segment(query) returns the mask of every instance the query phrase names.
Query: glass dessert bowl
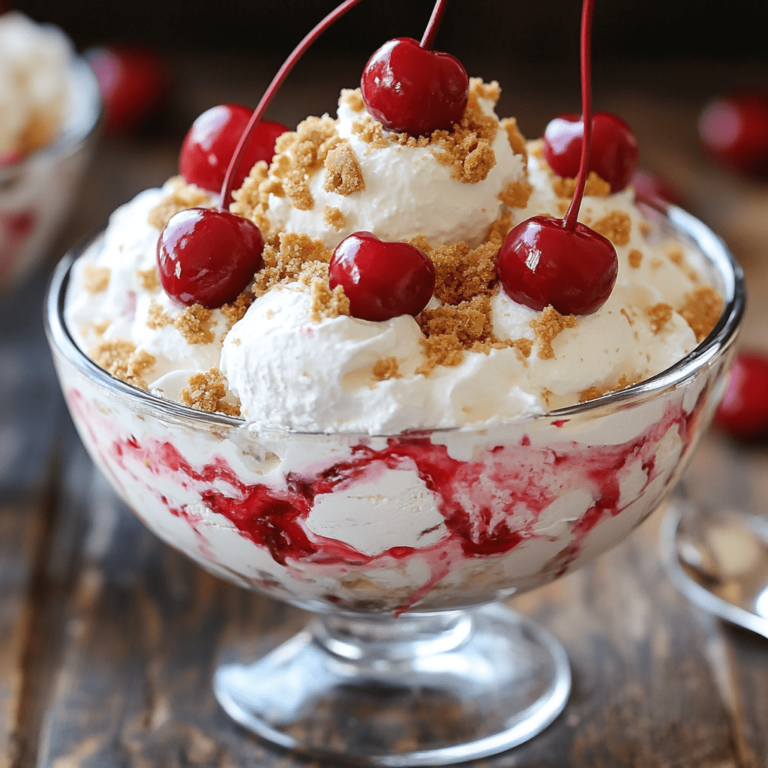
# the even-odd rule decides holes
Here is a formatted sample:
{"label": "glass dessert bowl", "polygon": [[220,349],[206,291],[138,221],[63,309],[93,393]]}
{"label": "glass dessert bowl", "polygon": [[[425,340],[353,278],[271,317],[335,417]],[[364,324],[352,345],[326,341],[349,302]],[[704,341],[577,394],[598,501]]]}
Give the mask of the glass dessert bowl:
{"label": "glass dessert bowl", "polygon": [[98,85],[91,69],[83,58],[71,54],[63,65],[65,69],[66,98],[60,125],[53,132],[53,138],[29,151],[0,153],[0,295],[31,273],[43,258],[74,199],[73,192],[85,170],[101,115],[101,102]]}
{"label": "glass dessert bowl", "polygon": [[317,616],[307,629],[251,666],[220,666],[213,681],[217,697],[231,717],[281,747],[382,765],[431,765],[459,762],[495,753],[527,740],[547,726],[565,706],[571,679],[564,651],[548,633],[497,602],[570,573],[620,541],[656,508],[683,470],[720,397],[744,305],[743,275],[720,239],[690,215],[673,206],[647,213],[664,229],[703,255],[706,280],[723,295],[724,310],[713,330],[691,353],[662,373],[620,391],[543,415],[487,422],[482,426],[380,435],[251,430],[239,419],[195,410],[139,390],[109,375],[79,349],[63,317],[71,265],[85,250],[99,248],[99,239],[78,247],[61,262],[53,278],[47,302],[47,331],[67,405],[88,451],[119,494],[153,532],[216,575],[312,612]]}

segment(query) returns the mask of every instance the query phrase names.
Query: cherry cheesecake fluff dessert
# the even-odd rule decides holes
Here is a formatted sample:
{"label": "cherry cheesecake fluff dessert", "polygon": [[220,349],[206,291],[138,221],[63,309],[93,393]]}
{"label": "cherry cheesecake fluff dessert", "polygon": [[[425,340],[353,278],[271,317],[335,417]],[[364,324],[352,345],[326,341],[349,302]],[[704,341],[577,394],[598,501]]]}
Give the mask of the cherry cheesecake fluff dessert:
{"label": "cherry cheesecake fluff dessert", "polygon": [[67,210],[73,188],[82,173],[87,157],[85,142],[97,124],[100,111],[97,85],[87,65],[76,57],[71,41],[55,26],[37,24],[20,13],[12,11],[0,14],[0,291],[28,272],[43,254],[44,249]]}
{"label": "cherry cheesecake fluff dessert", "polygon": [[[680,210],[668,215],[638,207],[629,180],[637,160],[637,145],[627,125],[607,113],[554,120],[542,141],[526,142],[514,119],[496,116],[499,85],[472,79],[422,44],[400,38],[385,45],[368,63],[360,89],[342,91],[336,116],[310,117],[273,141],[282,128],[254,121],[239,144],[250,160],[236,177],[235,145],[243,132],[243,108],[227,104],[201,116],[184,142],[179,176],[141,194],[114,213],[105,232],[54,278],[49,328],[66,397],[84,443],[125,500],[157,534],[220,576],[311,609],[396,612],[469,606],[535,587],[577,568],[616,542],[649,515],[673,481],[714,409],[740,310],[737,269],[712,234]],[[445,89],[436,107],[423,95],[405,107],[384,87],[394,71],[424,54],[438,58]],[[592,164],[579,169],[593,124]]]}

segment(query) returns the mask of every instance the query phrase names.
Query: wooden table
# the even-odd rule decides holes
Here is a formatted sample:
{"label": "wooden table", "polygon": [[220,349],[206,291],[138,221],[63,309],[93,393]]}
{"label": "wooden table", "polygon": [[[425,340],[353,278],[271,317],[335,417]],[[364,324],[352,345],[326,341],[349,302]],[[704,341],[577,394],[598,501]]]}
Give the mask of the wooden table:
{"label": "wooden table", "polygon": [[[293,633],[305,619],[298,611],[218,581],[154,538],[115,497],[85,454],[62,403],[43,335],[40,310],[45,280],[41,275],[0,308],[0,768],[220,768],[307,765],[290,755],[272,750],[231,723],[215,703],[209,682],[217,659],[235,649],[256,656]],[[574,673],[574,690],[564,713],[549,729],[526,745],[476,765],[566,768],[755,768],[768,765],[768,641],[723,624],[691,607],[669,583],[660,565],[657,541],[661,514],[657,514],[624,543],[582,571],[512,602],[517,608],[547,626],[566,646]],[[760,345],[768,317],[768,236],[762,238],[768,217],[753,222],[743,211],[766,203],[768,188],[751,185],[715,170],[700,158],[695,146],[695,116],[702,100],[701,82],[686,88],[686,71],[677,69],[665,92],[631,71],[598,79],[599,106],[617,109],[635,125],[648,167],[665,170],[689,197],[693,208],[726,233],[746,264],[752,297],[744,338]],[[253,100],[274,68],[252,63],[236,84],[226,77],[232,61],[176,59],[194,74],[176,88],[169,130],[138,140],[104,141],[58,250],[104,220],[115,205],[174,172],[179,129],[205,107],[226,99]],[[758,509],[768,485],[768,455],[764,446],[744,450],[710,437],[691,470],[708,481],[712,495]],[[352,80],[350,64],[333,62],[317,68],[321,88],[291,81],[273,115],[293,124],[303,113],[333,108],[332,92]],[[515,82],[500,111],[518,113],[527,132],[539,131],[549,115],[573,106],[577,96],[556,87],[540,98],[518,71],[496,73],[502,82]],[[712,68],[713,89],[727,84],[728,72]],[[724,196],[735,197],[744,204],[723,209]]]}

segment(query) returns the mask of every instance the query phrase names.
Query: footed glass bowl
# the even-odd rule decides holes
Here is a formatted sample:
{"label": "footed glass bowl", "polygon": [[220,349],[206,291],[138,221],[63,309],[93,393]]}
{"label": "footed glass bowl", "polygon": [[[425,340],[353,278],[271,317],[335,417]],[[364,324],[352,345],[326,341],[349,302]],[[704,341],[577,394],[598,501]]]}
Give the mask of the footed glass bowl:
{"label": "footed glass bowl", "polygon": [[99,248],[99,239],[76,249],[62,261],[52,280],[47,303],[47,329],[63,391],[84,444],[120,496],[157,535],[220,577],[316,613],[307,629],[250,666],[228,665],[218,668],[213,685],[220,703],[235,720],[275,744],[315,755],[379,765],[438,765],[486,756],[519,744],[542,730],[564,709],[571,684],[565,651],[546,631],[498,603],[503,598],[547,583],[578,568],[617,543],[653,511],[680,474],[719,401],[744,303],[742,272],[720,240],[692,216],[672,207],[655,215],[661,226],[698,249],[706,259],[708,280],[721,291],[726,305],[717,326],[693,352],[664,373],[624,390],[542,416],[505,421],[487,427],[411,432],[383,436],[251,431],[238,419],[195,411],[124,384],[95,365],[75,344],[62,317],[71,264],[86,248]]}

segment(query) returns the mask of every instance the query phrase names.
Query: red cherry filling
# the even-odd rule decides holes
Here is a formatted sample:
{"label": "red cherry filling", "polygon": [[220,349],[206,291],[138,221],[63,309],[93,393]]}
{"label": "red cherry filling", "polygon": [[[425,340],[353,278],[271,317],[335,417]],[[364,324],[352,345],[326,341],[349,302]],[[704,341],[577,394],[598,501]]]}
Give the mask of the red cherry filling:
{"label": "red cherry filling", "polygon": [[723,431],[738,439],[751,440],[768,435],[768,355],[757,352],[745,352],[738,354],[728,380],[725,392],[714,418],[715,425]]}
{"label": "red cherry filling", "polygon": [[544,217],[535,217],[520,224],[511,230],[499,252],[497,267],[500,281],[507,295],[514,300],[533,309],[540,310],[551,304],[561,314],[582,315],[592,313],[601,307],[609,297],[617,278],[618,262],[615,250],[610,241],[579,222],[572,232],[567,229],[563,220]]}
{"label": "red cherry filling", "polygon": [[428,50],[411,38],[397,38],[386,43],[374,53],[366,65],[361,80],[362,95],[369,113],[388,130],[407,133],[412,136],[427,135],[438,129],[450,130],[454,124],[460,121],[468,101],[468,75],[460,61],[449,54]]}
{"label": "red cherry filling", "polygon": [[[610,184],[612,192],[622,191],[628,185],[638,164],[639,152],[637,141],[629,125],[612,113],[598,112],[593,115],[592,125],[593,137],[588,171],[593,171]],[[557,117],[548,124],[544,132],[543,151],[545,160],[558,175],[567,178],[575,177],[578,173],[583,141],[584,126],[581,117],[571,114]]]}
{"label": "red cherry filling", "polygon": [[383,321],[402,315],[415,315],[422,311],[431,298],[435,284],[435,270],[431,260],[419,249],[409,244],[383,241],[368,232],[358,232],[347,237],[338,245],[331,260],[329,270],[329,284],[332,289],[341,284],[350,303],[350,312],[353,317],[374,321]]}
{"label": "red cherry filling", "polygon": [[124,44],[111,47],[99,47],[88,50],[85,55],[98,81],[104,109],[104,123],[106,131],[117,134],[125,134],[137,129],[160,107],[168,88],[168,79],[165,62],[160,54],[143,46]]}
{"label": "red cherry filling", "polygon": [[741,172],[762,176],[768,175],[768,91],[746,91],[716,100],[703,111],[699,121],[699,131],[703,144],[714,159]]}
{"label": "red cherry filling", "polygon": [[182,305],[200,304],[208,308],[216,308],[234,300],[247,286],[255,274],[263,266],[262,253],[264,244],[260,229],[249,220],[221,210],[193,208],[181,211],[172,217],[161,233],[157,247],[157,261],[160,281],[166,293]]}
{"label": "red cherry filling", "polygon": [[[228,166],[240,139],[254,111],[238,104],[224,104],[212,108],[201,114],[194,122],[183,142],[179,160],[179,170],[186,181],[207,190],[218,192],[222,186]],[[289,129],[277,122],[262,121],[250,135],[233,181],[233,188],[238,189],[257,161],[271,162],[277,137]]]}

